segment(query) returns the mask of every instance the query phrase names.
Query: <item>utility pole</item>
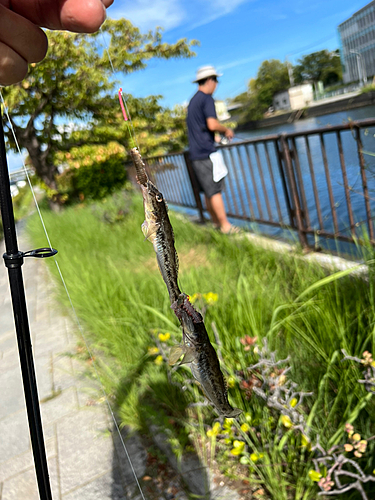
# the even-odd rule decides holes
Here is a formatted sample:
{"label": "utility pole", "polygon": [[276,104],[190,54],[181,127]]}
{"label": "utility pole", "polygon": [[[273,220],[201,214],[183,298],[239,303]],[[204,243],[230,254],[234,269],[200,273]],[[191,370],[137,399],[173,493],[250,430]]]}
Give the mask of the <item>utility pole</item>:
{"label": "utility pole", "polygon": [[286,56],[286,63],[288,71],[289,80],[290,82],[290,86],[293,87],[295,82],[294,83],[293,69],[291,64],[289,60],[288,61],[288,56]]}

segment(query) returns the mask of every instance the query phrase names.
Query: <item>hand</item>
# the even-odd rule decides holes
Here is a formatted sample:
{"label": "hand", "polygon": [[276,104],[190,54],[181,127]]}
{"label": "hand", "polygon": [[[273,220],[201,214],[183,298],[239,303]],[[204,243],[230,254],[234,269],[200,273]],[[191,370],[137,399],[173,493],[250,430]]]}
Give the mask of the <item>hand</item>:
{"label": "hand", "polygon": [[106,18],[106,8],[112,4],[114,0],[11,0],[0,0],[0,85],[8,85],[18,82],[26,76],[29,63],[41,61],[45,57],[48,46],[47,38],[43,31],[40,27],[86,33],[96,32]]}
{"label": "hand", "polygon": [[234,135],[234,133],[232,129],[227,128],[225,132],[225,137],[229,139],[229,140],[233,139]]}

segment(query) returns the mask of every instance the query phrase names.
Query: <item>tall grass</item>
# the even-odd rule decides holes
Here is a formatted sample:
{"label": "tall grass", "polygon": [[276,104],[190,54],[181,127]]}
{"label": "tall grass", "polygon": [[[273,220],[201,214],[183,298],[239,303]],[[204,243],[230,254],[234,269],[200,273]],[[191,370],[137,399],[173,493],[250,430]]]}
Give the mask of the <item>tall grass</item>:
{"label": "tall grass", "polygon": [[[343,441],[345,423],[351,421],[363,437],[375,434],[375,412],[363,385],[356,382],[361,376],[360,366],[352,361],[342,361],[342,348],[351,355],[361,357],[364,350],[375,351],[375,330],[374,285],[370,261],[370,279],[366,281],[343,272],[328,277],[321,268],[290,255],[282,255],[256,247],[245,239],[231,238],[192,224],[182,217],[170,213],[180,262],[180,287],[187,294],[214,292],[218,294],[218,301],[207,307],[205,322],[213,343],[217,347],[210,326],[214,321],[218,332],[225,373],[235,381],[230,385],[229,394],[232,404],[245,409],[239,423],[250,422],[252,430],[242,436],[252,450],[263,454],[262,465],[242,466],[224,445],[216,447],[216,457],[223,464],[234,466],[237,474],[255,476],[274,500],[316,498],[317,489],[307,476],[312,454],[301,448],[300,437],[291,430],[280,446],[279,417],[254,395],[248,401],[238,383],[237,374],[246,371],[255,354],[244,351],[240,339],[245,336],[265,338],[280,359],[290,356],[291,376],[301,391],[311,391],[315,394],[306,400],[303,408],[314,437],[319,435],[321,444],[328,447]],[[212,425],[215,415],[209,407],[189,406],[204,399],[196,385],[185,383],[192,376],[185,366],[171,374],[165,362],[149,354],[148,349],[156,344],[162,349],[181,339],[181,333],[169,303],[168,294],[158,270],[152,246],[144,240],[140,227],[144,219],[141,199],[136,195],[119,194],[98,204],[71,207],[58,214],[44,211],[43,215],[53,244],[59,251],[57,258],[69,288],[73,303],[96,353],[102,379],[108,393],[114,396],[121,423],[146,431],[151,420],[166,428],[177,451],[206,440],[205,431]],[[46,246],[39,220],[35,216],[29,220],[28,228],[36,246]],[[61,285],[56,276],[56,293],[62,303],[69,306]],[[157,333],[171,333],[171,340],[160,343]],[[374,463],[369,459],[366,470],[374,470]],[[181,391],[183,384],[189,389]]]}

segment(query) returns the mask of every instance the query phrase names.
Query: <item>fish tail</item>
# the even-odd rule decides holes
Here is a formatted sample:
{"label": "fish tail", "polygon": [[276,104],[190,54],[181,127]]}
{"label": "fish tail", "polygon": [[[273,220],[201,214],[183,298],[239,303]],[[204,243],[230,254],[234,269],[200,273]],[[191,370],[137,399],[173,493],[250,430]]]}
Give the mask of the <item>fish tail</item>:
{"label": "fish tail", "polygon": [[241,414],[244,411],[238,408],[232,408],[232,410],[228,412],[225,412],[225,417],[230,418],[234,418]]}

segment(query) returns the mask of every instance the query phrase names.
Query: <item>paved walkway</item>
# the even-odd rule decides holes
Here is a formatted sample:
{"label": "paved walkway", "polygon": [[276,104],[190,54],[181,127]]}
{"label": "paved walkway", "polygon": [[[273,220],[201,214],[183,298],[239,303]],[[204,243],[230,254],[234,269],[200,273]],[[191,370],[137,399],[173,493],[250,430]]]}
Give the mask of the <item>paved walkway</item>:
{"label": "paved walkway", "polygon": [[[84,365],[69,355],[75,352],[76,341],[70,322],[57,311],[53,298],[53,282],[49,275],[45,260],[28,258],[22,268],[26,291],[27,303],[33,347],[51,486],[54,500],[116,500],[141,498],[134,487],[134,481],[123,449],[118,444],[118,435],[111,432],[112,426],[105,404],[99,404],[100,392],[83,374]],[[0,500],[39,500],[30,441],[9,288],[7,270],[1,261],[0,266]],[[135,458],[135,467],[141,477],[145,471],[145,451],[139,444],[139,439],[135,438],[127,441],[129,453]],[[30,245],[21,236],[19,248],[23,251],[31,249]],[[0,256],[4,251],[4,245],[0,242]]]}
{"label": "paved walkway", "polygon": [[[142,500],[117,430],[113,430],[113,422],[99,387],[84,375],[85,364],[76,358],[77,337],[74,325],[60,313],[54,293],[54,282],[43,259],[28,258],[22,267],[38,388],[53,500]],[[39,500],[39,496],[31,447],[8,279],[8,273],[0,257],[0,500]],[[203,497],[218,500],[239,500],[238,492],[229,489],[219,478],[210,473],[208,478],[206,469],[195,455],[185,457],[178,464],[165,434],[156,428],[151,430],[152,439],[134,434],[127,436],[125,430],[121,431],[134,468],[142,486],[144,497],[148,500],[188,500],[182,477],[191,492]],[[19,246],[21,251],[29,251],[32,247],[20,229]],[[169,460],[160,460],[160,451],[155,454],[150,453],[150,446],[156,445]],[[4,243],[0,241],[0,256],[4,253]]]}

